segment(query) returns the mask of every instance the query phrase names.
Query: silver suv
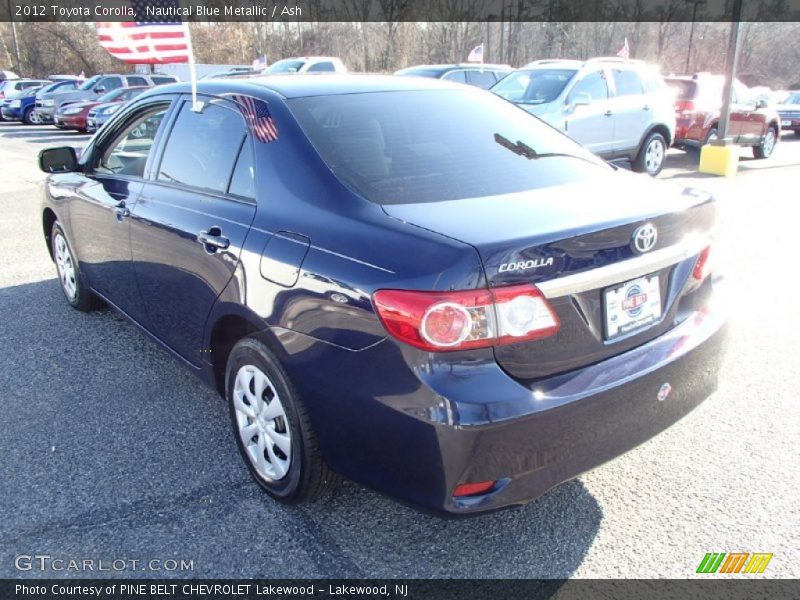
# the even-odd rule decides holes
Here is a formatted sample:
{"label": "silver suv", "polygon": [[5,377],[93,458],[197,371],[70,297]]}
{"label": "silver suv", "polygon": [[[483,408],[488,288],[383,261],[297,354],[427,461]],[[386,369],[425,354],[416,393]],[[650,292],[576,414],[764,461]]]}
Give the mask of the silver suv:
{"label": "silver suv", "polygon": [[634,170],[655,176],[662,170],[667,150],[674,138],[675,118],[673,99],[657,68],[641,61],[618,58],[596,58],[585,61],[561,60],[539,60],[511,73],[492,87],[491,91],[520,106],[571,137],[593,152],[608,160],[629,159]]}

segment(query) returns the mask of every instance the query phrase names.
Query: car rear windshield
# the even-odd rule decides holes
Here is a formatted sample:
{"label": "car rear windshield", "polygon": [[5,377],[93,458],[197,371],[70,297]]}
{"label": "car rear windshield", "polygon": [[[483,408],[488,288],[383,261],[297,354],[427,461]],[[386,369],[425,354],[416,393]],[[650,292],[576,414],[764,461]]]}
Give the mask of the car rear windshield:
{"label": "car rear windshield", "polygon": [[334,174],[354,191],[371,201],[381,204],[421,203],[507,194],[575,181],[610,167],[573,141],[520,108],[486,92],[466,87],[462,90],[408,91],[334,95],[290,99],[287,104],[313,145]]}
{"label": "car rear windshield", "polygon": [[518,71],[513,72],[504,78],[492,88],[493,92],[513,102],[523,104],[543,104],[553,101],[559,96],[566,85],[575,74],[576,70],[564,69],[536,69],[538,70]]}
{"label": "car rear windshield", "polygon": [[682,100],[690,100],[696,97],[697,86],[696,82],[687,80],[675,79],[667,79],[666,82],[669,88],[673,89],[676,94],[676,98]]}

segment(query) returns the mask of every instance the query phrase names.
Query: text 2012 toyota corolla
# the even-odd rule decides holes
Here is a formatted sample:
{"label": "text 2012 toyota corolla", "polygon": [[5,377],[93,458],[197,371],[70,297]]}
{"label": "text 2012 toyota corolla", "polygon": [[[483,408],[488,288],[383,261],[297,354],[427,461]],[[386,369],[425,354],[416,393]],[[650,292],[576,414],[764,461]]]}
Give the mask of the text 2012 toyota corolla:
{"label": "text 2012 toyota corolla", "polygon": [[717,205],[710,197],[613,168],[523,110],[487,92],[440,81],[363,76],[200,81],[197,107],[183,84],[148,91],[122,110],[92,139],[78,161],[70,147],[43,150],[39,163],[49,173],[43,212],[43,229],[68,302],[86,311],[102,300],[117,308],[227,398],[238,448],[256,481],[274,497],[290,503],[315,498],[342,476],[426,508],[460,514],[521,504],[639,444],[684,416],[715,389],[726,326],[712,299],[718,280],[711,273],[710,247]]}

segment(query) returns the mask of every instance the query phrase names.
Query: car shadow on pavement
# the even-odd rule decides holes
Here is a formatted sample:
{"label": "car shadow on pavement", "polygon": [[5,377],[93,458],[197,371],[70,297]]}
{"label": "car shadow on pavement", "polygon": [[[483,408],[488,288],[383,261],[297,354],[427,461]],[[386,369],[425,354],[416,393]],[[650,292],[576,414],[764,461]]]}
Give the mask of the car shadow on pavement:
{"label": "car shadow on pavement", "polygon": [[[55,279],[0,288],[0,353],[4,419],[0,431],[0,481],[0,513],[0,576],[39,576],[43,573],[14,571],[13,562],[17,554],[43,552],[64,558],[103,557],[107,559],[165,557],[193,560],[192,573],[159,572],[158,577],[336,577],[565,578],[573,574],[583,561],[602,522],[602,508],[580,480],[565,483],[526,506],[463,519],[448,519],[422,512],[349,482],[325,499],[311,505],[285,506],[270,499],[250,478],[235,446],[225,402],[115,311],[106,309],[87,314],[69,308]],[[90,577],[100,574],[59,572],[44,576]],[[132,577],[148,577],[148,571],[123,573]]]}

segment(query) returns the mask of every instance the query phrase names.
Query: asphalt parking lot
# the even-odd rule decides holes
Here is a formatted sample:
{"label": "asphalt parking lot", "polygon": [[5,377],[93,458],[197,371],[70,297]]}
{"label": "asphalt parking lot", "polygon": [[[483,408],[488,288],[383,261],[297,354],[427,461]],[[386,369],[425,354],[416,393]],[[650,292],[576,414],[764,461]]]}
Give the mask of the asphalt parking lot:
{"label": "asphalt parking lot", "polygon": [[719,391],[675,427],[626,455],[556,489],[526,507],[464,520],[447,520],[419,512],[354,484],[345,484],[334,496],[314,505],[287,508],[270,501],[251,480],[235,449],[224,402],[120,316],[109,309],[86,315],[70,309],[64,300],[42,238],[39,204],[43,177],[34,163],[37,152],[48,145],[83,145],[89,136],[0,121],[0,235],[5,253],[0,278],[0,386],[3,410],[0,443],[0,577],[76,575],[68,572],[17,571],[14,559],[20,555],[48,555],[54,558],[151,561],[193,560],[193,571],[124,571],[125,576],[267,577],[637,577],[691,577],[706,552],[773,552],[766,576],[800,578],[800,453],[798,449],[800,369],[800,305],[795,262],[799,216],[800,137],[786,134],[769,161],[753,161],[749,149],[743,150],[740,174],[730,180],[694,173],[697,154],[672,151],[660,180],[710,190],[720,198],[725,212],[721,244],[731,282],[732,337]]}

